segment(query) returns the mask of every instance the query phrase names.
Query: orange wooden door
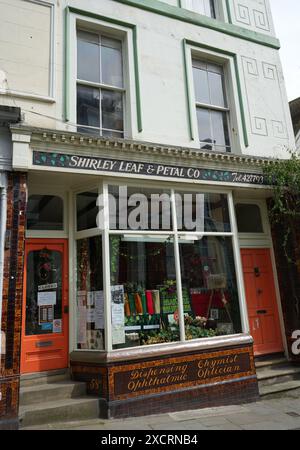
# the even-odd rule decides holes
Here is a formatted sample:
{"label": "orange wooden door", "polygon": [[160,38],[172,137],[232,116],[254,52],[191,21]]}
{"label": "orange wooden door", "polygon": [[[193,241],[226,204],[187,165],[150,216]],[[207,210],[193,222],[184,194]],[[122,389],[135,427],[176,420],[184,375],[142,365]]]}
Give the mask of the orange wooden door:
{"label": "orange wooden door", "polygon": [[274,281],[274,277],[271,260],[270,249],[243,249],[241,252],[244,277],[246,296],[251,333],[254,339],[254,352],[257,356],[275,353],[283,351],[283,345],[281,333]]}
{"label": "orange wooden door", "polygon": [[21,373],[28,373],[46,371],[68,367],[68,262],[67,241],[60,239],[33,239],[26,242],[25,251],[24,281],[23,302],[22,333],[21,368]]}

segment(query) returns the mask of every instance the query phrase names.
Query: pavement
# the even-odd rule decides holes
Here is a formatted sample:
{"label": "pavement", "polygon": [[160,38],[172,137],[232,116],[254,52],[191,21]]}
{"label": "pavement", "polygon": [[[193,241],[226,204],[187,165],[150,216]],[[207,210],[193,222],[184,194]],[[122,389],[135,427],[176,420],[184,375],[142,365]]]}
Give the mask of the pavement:
{"label": "pavement", "polygon": [[271,399],[267,399],[254,403],[236,406],[230,406],[171,413],[127,419],[107,420],[99,419],[76,422],[60,423],[45,425],[37,427],[32,427],[29,429],[44,430],[96,430],[100,431],[127,430],[174,430],[178,431],[193,430],[295,430],[300,430],[300,389],[283,394],[279,397]]}

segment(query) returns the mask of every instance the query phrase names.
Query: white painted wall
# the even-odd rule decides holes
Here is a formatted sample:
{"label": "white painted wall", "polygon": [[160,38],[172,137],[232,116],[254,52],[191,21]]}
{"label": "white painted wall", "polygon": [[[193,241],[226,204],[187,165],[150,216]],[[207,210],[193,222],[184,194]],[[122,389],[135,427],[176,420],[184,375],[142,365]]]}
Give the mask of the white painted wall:
{"label": "white painted wall", "polygon": [[[0,31],[4,26],[6,33],[0,32],[0,84],[2,79],[2,93],[8,88],[20,91],[14,97],[0,94],[0,104],[21,106],[27,125],[64,130],[74,130],[63,122],[64,77],[64,7],[69,5],[137,25],[143,124],[143,132],[137,132],[136,118],[131,36],[128,35],[128,47],[130,72],[129,83],[131,107],[127,110],[129,124],[128,137],[138,140],[170,145],[198,148],[197,140],[191,141],[189,133],[186,92],[184,78],[182,40],[187,39],[237,53],[249,141],[249,148],[244,147],[236,83],[232,78],[231,106],[233,122],[237,132],[234,141],[234,152],[267,157],[286,157],[285,147],[294,147],[295,143],[280,60],[279,51],[218,32],[151,13],[110,0],[51,0],[44,2],[37,0],[12,0],[8,11],[5,0],[0,0],[0,6],[5,13],[0,15]],[[237,25],[269,34],[274,33],[268,0],[252,0],[242,1],[231,0],[232,19]],[[35,69],[28,70],[29,65],[23,65],[22,47],[16,44],[28,40],[31,35],[34,42],[27,50],[35,60]],[[24,13],[18,13],[13,27],[7,26],[12,16],[7,13],[19,3]],[[49,39],[50,3],[55,4],[54,15],[55,34]],[[74,64],[76,55],[76,43],[73,38],[70,51]],[[75,99],[75,72],[71,88],[73,101]],[[75,101],[73,103],[72,118],[76,121]],[[45,26],[42,33],[39,17],[43,18]],[[54,55],[53,65],[54,70],[51,76],[51,54]],[[30,19],[24,11],[30,7]],[[53,101],[49,96],[53,84]],[[248,8],[235,8],[245,3]],[[8,44],[10,52],[2,50]],[[263,30],[264,23],[268,23],[268,29]],[[246,19],[247,15],[249,11],[250,25]],[[171,4],[177,3],[170,0],[164,1]],[[34,97],[28,99],[28,92]],[[45,64],[48,60],[48,71]]]}

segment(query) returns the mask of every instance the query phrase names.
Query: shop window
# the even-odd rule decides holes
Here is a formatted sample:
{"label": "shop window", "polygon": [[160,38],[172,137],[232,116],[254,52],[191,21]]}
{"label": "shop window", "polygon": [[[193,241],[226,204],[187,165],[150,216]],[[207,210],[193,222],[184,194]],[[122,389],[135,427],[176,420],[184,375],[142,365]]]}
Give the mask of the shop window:
{"label": "shop window", "polygon": [[[178,310],[174,253],[174,243],[171,237],[141,236],[125,235],[121,236],[111,236],[110,240],[111,274],[112,339],[114,349],[147,345],[180,340],[178,322]],[[187,300],[186,307],[188,313],[190,308]]]}
{"label": "shop window", "polygon": [[156,231],[161,230],[169,231],[172,230],[171,203],[171,194],[170,190],[160,189],[150,189],[138,187],[118,186],[109,186],[109,201],[110,223],[110,229],[114,229],[121,230],[125,229],[136,230],[152,230]]}
{"label": "shop window", "polygon": [[222,194],[188,192],[176,192],[175,196],[176,200],[177,222],[178,231],[218,232],[230,232],[231,230],[228,205],[227,196]]}
{"label": "shop window", "polygon": [[83,239],[77,241],[77,349],[100,350],[104,350],[104,330],[105,326],[104,313],[103,275],[102,264],[102,238],[99,236]]}
{"label": "shop window", "polygon": [[185,8],[198,13],[204,15],[214,18],[216,18],[216,16],[214,0],[184,0],[183,4]]}
{"label": "shop window", "polygon": [[226,102],[224,75],[223,66],[199,60],[194,58],[192,64],[196,104],[196,108],[200,145],[201,149],[208,150],[212,150],[220,152],[230,152],[231,148],[229,134],[229,109]]}
{"label": "shop window", "polygon": [[240,203],[242,204],[237,204],[235,208],[236,210],[237,225],[239,233],[264,233],[263,227],[261,213],[259,206],[255,204],[244,204]]}
{"label": "shop window", "polygon": [[96,33],[78,30],[77,35],[77,117],[78,131],[91,133],[103,136],[122,138],[124,133],[124,97],[125,93],[123,75],[123,64],[122,41]]}
{"label": "shop window", "polygon": [[197,238],[192,242],[180,240],[179,246],[181,265],[181,274],[183,291],[187,297],[190,304],[191,313],[185,315],[185,331],[187,340],[220,335],[229,335],[241,332],[240,312],[237,287],[234,261],[231,238],[219,237],[204,237],[197,240]]}
{"label": "shop window", "polygon": [[98,191],[89,191],[91,192],[86,192],[78,194],[76,202],[77,220],[77,231],[82,231],[84,230],[97,228],[97,222],[96,224],[97,215],[99,211],[97,205]]}
{"label": "shop window", "polygon": [[30,195],[28,200],[27,219],[27,230],[50,231],[62,231],[64,227],[63,220],[63,201],[60,197],[52,195]]}

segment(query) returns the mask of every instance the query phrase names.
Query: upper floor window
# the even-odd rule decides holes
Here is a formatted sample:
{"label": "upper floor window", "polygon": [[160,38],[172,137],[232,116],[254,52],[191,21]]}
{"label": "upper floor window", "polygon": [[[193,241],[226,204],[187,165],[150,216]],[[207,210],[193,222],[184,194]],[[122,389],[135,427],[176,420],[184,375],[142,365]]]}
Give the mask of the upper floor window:
{"label": "upper floor window", "polygon": [[223,67],[219,65],[194,59],[192,64],[193,66],[193,72],[197,117],[199,137],[201,149],[223,152],[231,152],[229,133],[229,110],[227,103],[225,92],[224,74]]}
{"label": "upper floor window", "polygon": [[185,8],[191,10],[200,14],[208,16],[214,18],[216,18],[216,14],[214,0],[185,0]]}
{"label": "upper floor window", "polygon": [[124,101],[125,91],[124,87],[123,64],[122,41],[98,34],[79,30],[77,33],[77,123],[79,126],[78,131],[89,132],[102,136],[117,137],[123,137],[124,131]]}

